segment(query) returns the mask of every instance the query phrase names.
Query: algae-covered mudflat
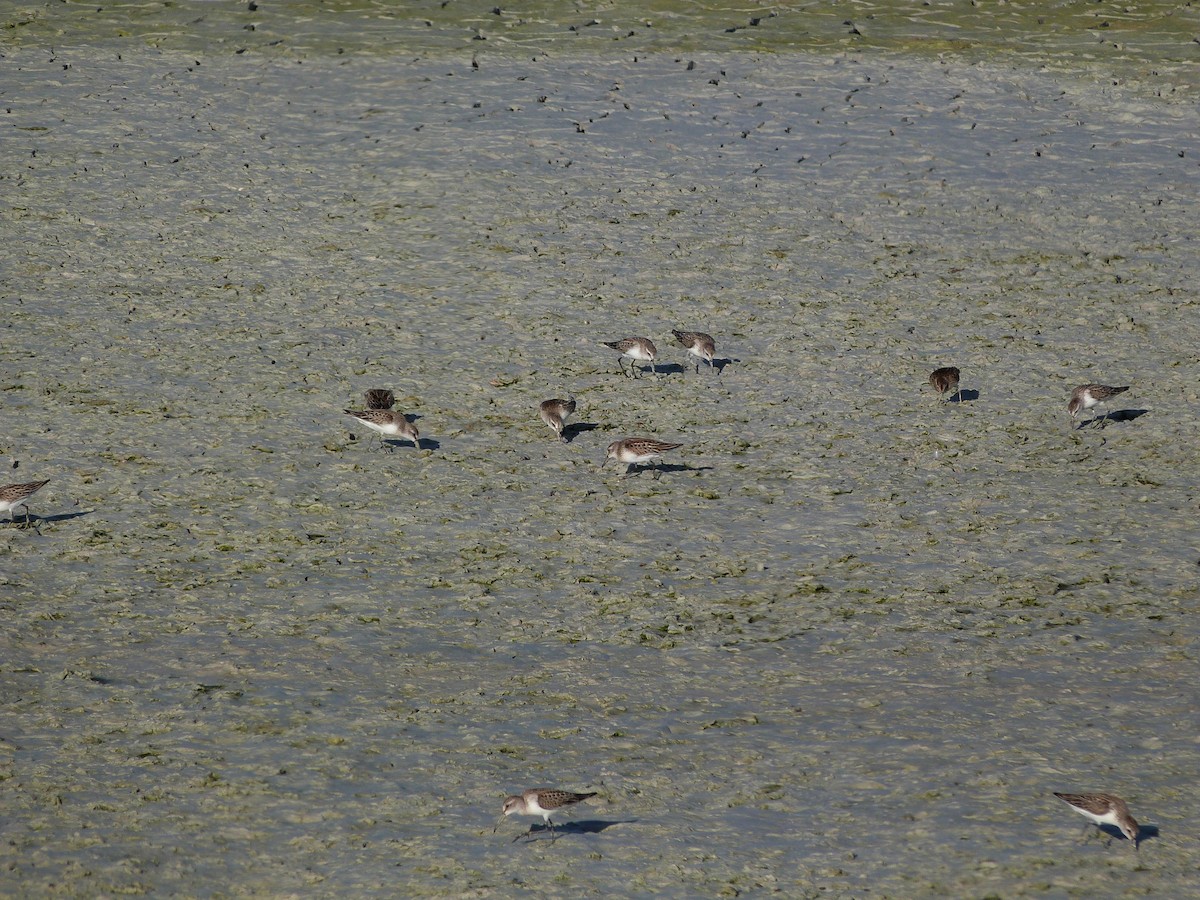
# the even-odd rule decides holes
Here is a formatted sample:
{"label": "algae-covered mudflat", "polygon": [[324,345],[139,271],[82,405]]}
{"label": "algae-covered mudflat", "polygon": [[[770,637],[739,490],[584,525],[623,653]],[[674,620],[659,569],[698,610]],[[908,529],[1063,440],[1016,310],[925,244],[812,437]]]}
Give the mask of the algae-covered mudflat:
{"label": "algae-covered mudflat", "polygon": [[[1062,4],[1043,17],[947,4],[697,9],[689,5],[259,3],[27,4],[3,14],[0,171],[0,484],[52,479],[30,502],[34,528],[0,523],[1,893],[7,896],[616,896],[1200,896],[1198,696],[1200,161],[1192,7]],[[598,792],[549,834],[512,842],[532,820],[498,822],[504,795],[540,785]],[[390,387],[422,438],[380,453],[346,413],[370,387]],[[1143,826],[1140,850],[1092,830],[1052,792],[1107,791],[1123,796]],[[678,443],[659,476],[602,463],[609,442],[638,434]],[[1070,388],[1090,381],[1132,386],[1083,429],[1066,414]],[[606,342],[638,334],[657,343],[659,376],[624,378]],[[714,334],[718,371],[695,370],[671,328]],[[564,443],[537,418],[541,400],[571,396],[579,405]],[[924,380],[943,364],[961,368],[963,395],[942,403]]]}

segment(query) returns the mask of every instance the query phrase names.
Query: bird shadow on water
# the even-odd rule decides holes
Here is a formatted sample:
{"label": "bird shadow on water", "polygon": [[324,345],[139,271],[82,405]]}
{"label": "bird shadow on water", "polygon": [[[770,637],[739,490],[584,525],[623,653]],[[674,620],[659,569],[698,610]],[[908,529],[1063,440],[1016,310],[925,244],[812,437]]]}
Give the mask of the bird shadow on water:
{"label": "bird shadow on water", "polygon": [[39,522],[54,523],[65,521],[92,514],[94,510],[82,510],[43,516],[33,516]]}
{"label": "bird shadow on water", "polygon": [[660,375],[682,374],[686,376],[696,377],[696,375],[705,376],[712,374],[719,376],[723,373],[726,367],[733,363],[740,363],[741,359],[729,358],[713,358],[712,367],[714,371],[710,372],[708,363],[703,361],[699,362],[699,372],[696,371],[696,364],[686,365],[678,363],[670,363],[658,364],[657,368]]}
{"label": "bird shadow on water", "polygon": [[683,463],[665,463],[657,465],[652,464],[636,464],[625,473],[620,476],[620,478],[634,477],[648,472],[653,473],[651,477],[655,480],[659,479],[661,475],[682,472],[700,472],[713,470],[713,466],[694,466]]}
{"label": "bird shadow on water", "polygon": [[92,514],[93,510],[84,510],[41,516],[34,514],[30,514],[27,521],[25,516],[20,516],[15,520],[3,519],[0,523],[0,527],[14,527],[24,529],[38,530],[43,523],[57,523]]}
{"label": "bird shadow on water", "polygon": [[[683,365],[678,363],[656,363],[655,368],[659,377],[668,375],[679,374],[683,374],[687,371]],[[647,371],[645,368],[643,372]]]}
{"label": "bird shadow on water", "polygon": [[1120,422],[1133,421],[1150,412],[1148,409],[1135,409],[1131,408],[1127,409],[1114,410],[1102,418],[1107,422]]}
{"label": "bird shadow on water", "polygon": [[[1091,823],[1086,826],[1080,843],[1087,843],[1088,839],[1095,840],[1094,834],[1100,833],[1106,838],[1105,846],[1109,845],[1115,840],[1125,842],[1129,840],[1117,825],[1106,823]],[[1140,825],[1136,841],[1135,850],[1147,841],[1158,838],[1160,833],[1159,827],[1154,825]],[[1092,831],[1093,827],[1097,831]]]}
{"label": "bird shadow on water", "polygon": [[964,389],[954,394],[945,401],[948,403],[962,403],[976,401],[980,398],[980,391],[972,389]]}
{"label": "bird shadow on water", "polygon": [[597,429],[600,425],[593,423],[573,423],[564,427],[562,435],[563,442],[570,443],[580,434]]}
{"label": "bird shadow on water", "polygon": [[598,834],[616,825],[637,823],[638,819],[614,820],[581,820],[560,824],[556,824],[552,830],[546,825],[535,825],[528,831],[518,836],[513,842],[519,842],[523,843],[544,840],[557,841],[558,837],[574,834]]}
{"label": "bird shadow on water", "polygon": [[414,442],[406,439],[402,440],[384,440],[382,444],[387,453],[391,453],[396,451],[405,449],[420,450],[424,449],[435,450],[440,448],[440,442],[429,438],[419,438],[415,443],[415,446],[411,446]]}
{"label": "bird shadow on water", "polygon": [[1133,421],[1150,412],[1148,409],[1130,409],[1114,410],[1086,421],[1077,426],[1077,430],[1094,427],[1102,429],[1113,423]]}

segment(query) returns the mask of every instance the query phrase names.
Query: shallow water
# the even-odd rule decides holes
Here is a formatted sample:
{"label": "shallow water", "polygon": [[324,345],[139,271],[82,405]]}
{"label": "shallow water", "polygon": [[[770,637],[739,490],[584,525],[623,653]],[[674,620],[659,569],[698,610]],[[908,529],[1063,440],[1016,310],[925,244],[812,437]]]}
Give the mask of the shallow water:
{"label": "shallow water", "polygon": [[[39,529],[0,526],[6,815],[0,880],[7,894],[507,895],[520,886],[556,894],[947,896],[1199,894],[1196,735],[1197,114],[1174,34],[1189,8],[1128,6],[1119,70],[1081,54],[1038,62],[1037,45],[1091,41],[1082,6],[1060,6],[1048,34],[1016,21],[956,20],[962,44],[917,42],[888,5],[723,31],[729,11],[665,7],[644,38],[598,39],[595,29],[636,17],[627,5],[576,8],[582,27],[538,5],[513,13],[430,5],[413,20],[377,4],[259,9],[199,3],[170,6],[32,7],[5,35],[1,376],[9,482],[52,478],[32,505]],[[504,794],[540,784],[598,791],[554,840],[511,841],[529,822],[496,822]],[[363,429],[342,413],[372,386],[392,387],[421,430],[423,448],[370,453]],[[1052,791],[1108,790],[1125,796],[1147,829],[1141,848],[1079,837],[1084,823]],[[659,479],[598,467],[609,441],[639,432],[684,443]],[[1133,385],[1107,424],[1072,430],[1064,408],[1071,386],[1092,380]],[[635,333],[657,341],[663,378],[624,379],[604,341]],[[535,415],[539,400],[570,394],[580,402],[572,441],[559,444]],[[714,333],[722,371],[695,374],[671,327]],[[923,381],[935,366],[963,369],[964,402],[939,403]],[[464,36],[495,18],[506,40]]]}

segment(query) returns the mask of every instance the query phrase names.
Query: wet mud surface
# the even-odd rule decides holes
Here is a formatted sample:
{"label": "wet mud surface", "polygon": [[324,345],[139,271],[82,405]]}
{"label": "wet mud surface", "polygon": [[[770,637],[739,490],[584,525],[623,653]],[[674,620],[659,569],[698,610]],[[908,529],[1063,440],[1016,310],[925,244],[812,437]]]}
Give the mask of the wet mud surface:
{"label": "wet mud surface", "polygon": [[[0,524],[2,883],[6,895],[507,895],[511,893],[842,896],[1199,895],[1197,695],[1197,119],[1195,104],[1147,81],[1112,79],[1086,59],[1044,68],[1015,57],[770,46],[568,52],[398,53],[198,50],[184,38],[58,44],[29,29],[4,49],[1,370],[3,483],[52,479],[30,503],[36,528]],[[494,833],[504,795],[537,785],[599,792],[562,821],[555,842],[510,818]],[[1101,839],[1051,792],[1094,790],[1123,795],[1144,827],[1141,849]],[[350,416],[369,387],[391,387],[422,437],[383,452]],[[637,434],[680,443],[658,476],[601,464],[609,442]],[[1091,381],[1132,386],[1086,427],[1066,415],[1070,388]],[[639,334],[657,343],[659,377],[626,378],[605,342]],[[696,371],[671,328],[714,334],[718,372]],[[537,417],[541,400],[572,396],[579,404],[563,443]],[[924,380],[942,364],[962,369],[962,398],[942,403]]]}

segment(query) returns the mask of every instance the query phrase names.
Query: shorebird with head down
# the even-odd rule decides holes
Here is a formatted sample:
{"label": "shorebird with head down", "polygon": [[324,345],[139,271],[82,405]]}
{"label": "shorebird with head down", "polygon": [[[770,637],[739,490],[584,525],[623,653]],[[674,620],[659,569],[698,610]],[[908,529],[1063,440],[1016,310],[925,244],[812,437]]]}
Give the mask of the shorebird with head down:
{"label": "shorebird with head down", "polygon": [[[654,363],[657,353],[657,348],[648,338],[640,337],[631,337],[617,341],[607,341],[601,342],[603,345],[620,352],[619,362],[623,373],[630,377],[637,377],[636,361],[649,361],[653,374],[658,375]],[[629,373],[625,371],[624,361],[627,357],[630,361]]]}
{"label": "shorebird with head down", "polygon": [[611,459],[627,464],[627,471],[620,477],[625,477],[638,465],[646,464],[656,460],[660,461],[655,473],[655,480],[661,476],[662,453],[681,447],[681,443],[670,443],[642,437],[635,437],[614,441],[608,446],[605,460],[601,463],[602,467]]}
{"label": "shorebird with head down", "polygon": [[[588,798],[596,796],[596,792],[581,793],[546,788],[526,789],[521,794],[511,795],[505,799],[502,816],[517,815],[541,816],[547,828],[554,834],[554,826],[551,820],[551,816]],[[533,833],[533,824],[528,831],[513,840]],[[499,828],[498,823],[494,832]]]}

